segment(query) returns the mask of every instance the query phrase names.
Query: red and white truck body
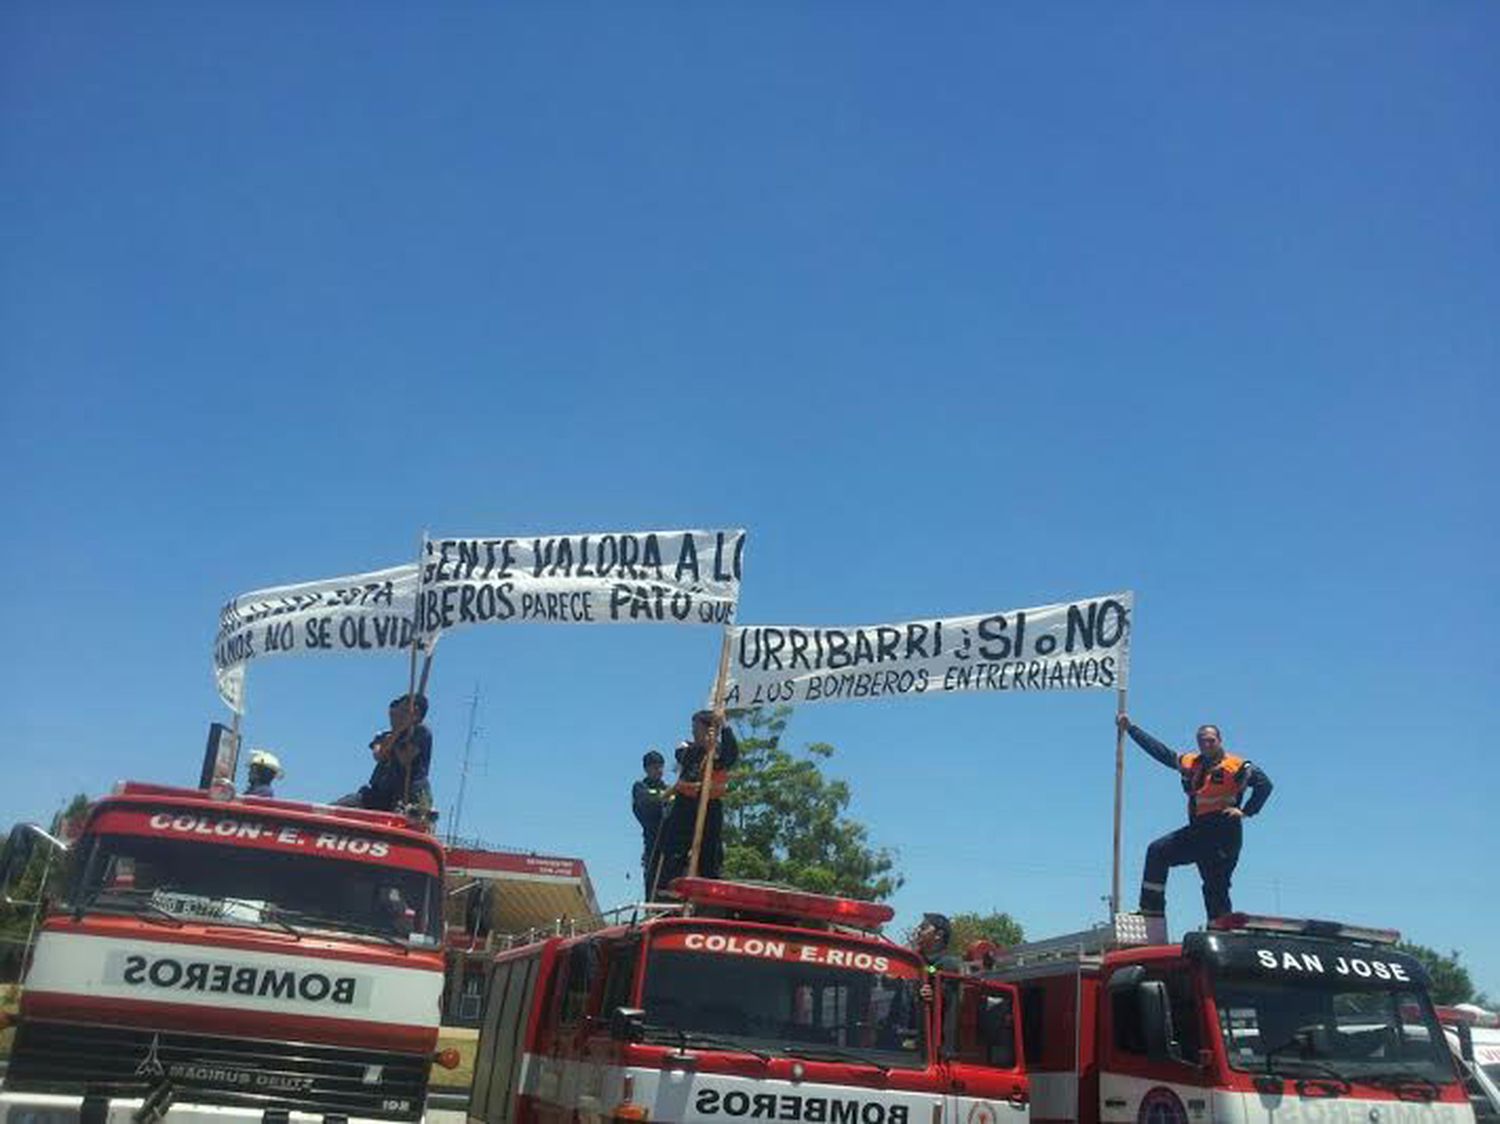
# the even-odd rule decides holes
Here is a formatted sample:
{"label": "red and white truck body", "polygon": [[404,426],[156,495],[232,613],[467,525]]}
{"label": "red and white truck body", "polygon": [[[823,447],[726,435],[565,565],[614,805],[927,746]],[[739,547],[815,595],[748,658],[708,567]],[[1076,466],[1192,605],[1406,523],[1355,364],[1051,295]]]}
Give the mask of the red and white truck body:
{"label": "red and white truck body", "polygon": [[1147,943],[1143,918],[1126,914],[1111,927],[1008,949],[985,975],[1018,985],[1033,1097],[1033,1124],[1471,1124],[1474,1118],[1427,993],[1428,978],[1420,962],[1393,947],[1398,934],[1327,923],[1232,915],[1176,944]]}
{"label": "red and white truck body", "polygon": [[931,972],[915,953],[876,934],[891,911],[882,905],[726,882],[682,878],[673,884],[687,902],[680,910],[570,939],[554,939],[497,955],[492,967],[468,1111],[473,1124],[603,1124],[617,1120],[668,1124],[945,1124],[1027,1124],[1029,1102],[1011,985]]}
{"label": "red and white truck body", "polygon": [[1436,1011],[1443,1026],[1450,1050],[1464,1079],[1478,1124],[1500,1124],[1500,1015],[1468,1003],[1455,1006],[1439,1006]]}
{"label": "red and white truck body", "polygon": [[422,1115],[437,1032],[442,984],[442,850],[432,836],[395,815],[253,798],[212,798],[204,791],[126,783],[92,806],[29,953],[15,1039],[0,1104],[9,1121],[149,1119],[169,1109],[174,1121],[196,1116],[212,1121],[416,1120]]}

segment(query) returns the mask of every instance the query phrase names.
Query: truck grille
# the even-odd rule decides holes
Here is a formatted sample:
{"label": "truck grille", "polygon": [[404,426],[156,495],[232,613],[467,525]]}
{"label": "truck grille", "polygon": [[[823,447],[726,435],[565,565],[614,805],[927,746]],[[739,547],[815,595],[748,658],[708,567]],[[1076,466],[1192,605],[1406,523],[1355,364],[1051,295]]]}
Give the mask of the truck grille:
{"label": "truck grille", "polygon": [[171,1080],[178,1101],[295,1110],[326,1114],[416,1121],[423,1111],[429,1061],[425,1056],[294,1043],[26,1020],[18,1028],[5,1081],[6,1090],[77,1095],[92,1093],[115,1097],[143,1097],[164,1080]]}

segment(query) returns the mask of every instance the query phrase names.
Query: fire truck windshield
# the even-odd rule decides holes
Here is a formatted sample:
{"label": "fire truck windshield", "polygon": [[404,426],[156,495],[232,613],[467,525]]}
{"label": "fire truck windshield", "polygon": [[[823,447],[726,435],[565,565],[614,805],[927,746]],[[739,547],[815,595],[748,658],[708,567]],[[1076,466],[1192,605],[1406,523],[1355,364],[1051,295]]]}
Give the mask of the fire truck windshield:
{"label": "fire truck windshield", "polygon": [[1242,1071],[1282,1073],[1295,1077],[1332,1075],[1345,1080],[1392,1084],[1445,1084],[1455,1077],[1442,1034],[1424,990],[1399,986],[1377,987],[1340,984],[1328,979],[1292,980],[1220,975],[1214,989],[1220,1027],[1229,1063]]}
{"label": "fire truck windshield", "polygon": [[187,838],[102,834],[92,836],[79,848],[63,906],[78,913],[136,914],[159,924],[203,923],[272,928],[298,933],[331,933],[424,946],[436,945],[441,921],[437,880],[433,875],[391,864],[308,853],[290,853]]}
{"label": "fire truck windshield", "polygon": [[918,963],[901,949],[826,941],[808,941],[778,934],[722,929],[696,933],[673,929],[654,938],[647,962],[642,1000],[648,1041],[691,1046],[696,1035],[705,1043],[771,1055],[781,1054],[891,1068],[925,1066],[926,1055]]}

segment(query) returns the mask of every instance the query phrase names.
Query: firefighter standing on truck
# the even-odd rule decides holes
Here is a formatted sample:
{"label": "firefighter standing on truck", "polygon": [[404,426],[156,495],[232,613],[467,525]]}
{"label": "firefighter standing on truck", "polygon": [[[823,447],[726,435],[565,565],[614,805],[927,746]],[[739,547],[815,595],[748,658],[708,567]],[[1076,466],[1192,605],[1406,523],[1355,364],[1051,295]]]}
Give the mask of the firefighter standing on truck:
{"label": "firefighter standing on truck", "polygon": [[[693,839],[709,735],[715,724],[713,711],[703,710],[694,714],[692,721],[692,740],[682,742],[677,748],[678,779],[673,786],[674,796],[661,829],[658,845],[662,852],[659,873],[651,896],[668,887],[674,879],[686,873]],[[727,792],[729,770],[738,760],[738,742],[732,730],[725,724],[719,731],[699,859],[698,876],[719,879],[723,860],[722,826],[723,822],[722,796]]]}
{"label": "firefighter standing on truck", "polygon": [[652,871],[658,859],[658,842],[669,797],[669,787],[662,775],[665,763],[664,755],[652,748],[642,758],[643,777],[634,782],[632,788],[632,811],[641,827],[643,838],[643,891],[649,901],[652,885]]}
{"label": "firefighter standing on truck", "polygon": [[962,964],[958,957],[948,952],[952,936],[952,926],[948,916],[936,913],[925,913],[913,935],[913,946],[923,959],[925,972],[919,995],[924,1002],[931,1002],[933,998],[932,978],[939,972],[958,972],[962,970]]}
{"label": "firefighter standing on truck", "polygon": [[[1147,850],[1140,897],[1140,913],[1150,916],[1164,916],[1166,880],[1171,867],[1194,864],[1199,868],[1206,911],[1210,921],[1231,911],[1230,883],[1242,847],[1243,819],[1258,813],[1272,792],[1272,783],[1264,772],[1247,760],[1224,750],[1220,728],[1209,723],[1197,728],[1197,751],[1180,755],[1132,723],[1123,712],[1117,718],[1117,725],[1154,759],[1177,772],[1188,798],[1188,824],[1153,841]],[[1240,806],[1246,789],[1252,790],[1249,801]]]}
{"label": "firefighter standing on truck", "polygon": [[256,749],[250,755],[247,768],[248,787],[245,795],[274,798],[273,783],[283,775],[279,759],[268,750]]}

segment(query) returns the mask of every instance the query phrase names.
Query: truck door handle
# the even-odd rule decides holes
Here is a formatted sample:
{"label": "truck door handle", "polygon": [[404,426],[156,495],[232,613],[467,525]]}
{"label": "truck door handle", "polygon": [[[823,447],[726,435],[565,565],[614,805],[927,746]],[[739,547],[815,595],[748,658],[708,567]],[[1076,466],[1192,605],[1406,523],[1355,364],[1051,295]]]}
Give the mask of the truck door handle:
{"label": "truck door handle", "polygon": [[1107,1098],[1104,1105],[1108,1108],[1125,1108],[1127,1101],[1122,1098]]}

